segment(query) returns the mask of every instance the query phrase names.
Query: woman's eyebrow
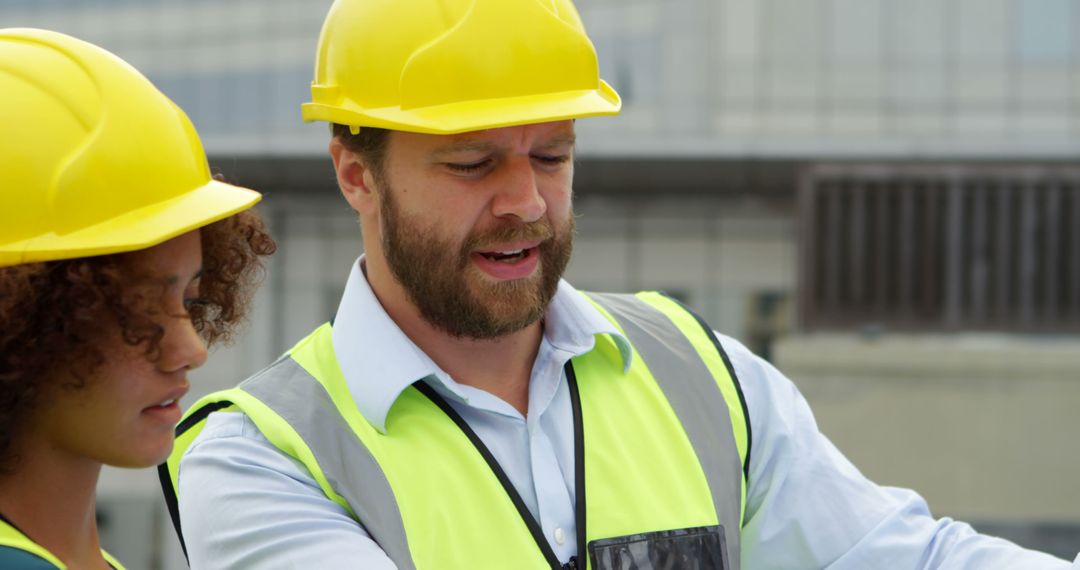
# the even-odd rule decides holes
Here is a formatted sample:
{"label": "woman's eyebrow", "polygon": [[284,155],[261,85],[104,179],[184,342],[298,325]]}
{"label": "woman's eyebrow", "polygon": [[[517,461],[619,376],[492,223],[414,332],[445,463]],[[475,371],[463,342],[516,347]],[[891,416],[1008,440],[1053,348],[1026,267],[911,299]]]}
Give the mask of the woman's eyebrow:
{"label": "woman's eyebrow", "polygon": [[[172,275],[165,280],[168,285],[175,285],[180,283],[180,277],[177,275]],[[192,276],[187,282],[190,283],[202,277],[203,272],[203,268],[201,266]]]}

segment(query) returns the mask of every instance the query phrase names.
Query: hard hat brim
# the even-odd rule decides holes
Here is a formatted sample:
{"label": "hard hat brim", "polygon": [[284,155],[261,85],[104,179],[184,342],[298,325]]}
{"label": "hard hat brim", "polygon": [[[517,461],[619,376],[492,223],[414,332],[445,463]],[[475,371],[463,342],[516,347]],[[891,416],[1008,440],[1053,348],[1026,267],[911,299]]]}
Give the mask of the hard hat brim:
{"label": "hard hat brim", "polygon": [[249,208],[262,198],[258,192],[211,179],[207,184],[171,199],[128,212],[98,224],[65,234],[48,233],[4,246],[0,250],[0,267],[20,264],[86,257],[133,251],[151,247]]}
{"label": "hard hat brim", "polygon": [[364,126],[431,134],[450,134],[521,125],[606,115],[617,115],[621,109],[621,100],[613,88],[601,80],[598,89],[523,96],[498,99],[471,101],[409,109],[390,107],[365,109],[347,102],[337,105],[312,102],[302,105],[303,121],[324,121],[351,126]]}

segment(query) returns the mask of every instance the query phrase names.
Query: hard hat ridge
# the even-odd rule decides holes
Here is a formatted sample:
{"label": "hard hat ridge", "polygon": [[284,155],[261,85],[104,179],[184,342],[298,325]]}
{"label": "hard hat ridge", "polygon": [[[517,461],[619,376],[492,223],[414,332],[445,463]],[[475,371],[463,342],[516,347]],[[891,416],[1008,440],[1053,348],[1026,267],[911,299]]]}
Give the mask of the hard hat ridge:
{"label": "hard hat ridge", "polygon": [[128,251],[148,247],[246,208],[260,199],[258,193],[213,181],[200,139],[187,116],[135,69],[116,56],[96,46],[56,32],[28,29],[0,29],[0,157],[5,165],[0,172],[0,266]]}
{"label": "hard hat ridge", "polygon": [[417,132],[445,134],[505,126],[618,113],[621,103],[615,91],[600,79],[596,53],[570,0],[336,0],[324,25],[319,44],[311,102],[303,106],[304,120],[323,120],[355,127],[370,126]]}
{"label": "hard hat ridge", "polygon": [[[473,0],[472,5],[461,20],[441,36],[414,52],[401,72],[401,108],[408,109],[472,100],[496,99],[568,91],[597,90],[599,82],[598,64],[593,46],[586,36],[569,26],[540,1],[509,2],[505,0]],[[529,26],[515,27],[508,25],[516,20],[530,22]],[[558,61],[559,65],[551,65],[543,59]]]}

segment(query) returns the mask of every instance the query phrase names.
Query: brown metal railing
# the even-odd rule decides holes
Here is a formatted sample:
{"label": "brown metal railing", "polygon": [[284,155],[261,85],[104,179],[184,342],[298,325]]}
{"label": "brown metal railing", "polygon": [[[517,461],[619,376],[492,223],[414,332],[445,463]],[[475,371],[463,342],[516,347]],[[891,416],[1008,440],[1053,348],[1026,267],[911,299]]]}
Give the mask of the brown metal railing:
{"label": "brown metal railing", "polygon": [[864,165],[818,165],[804,172],[800,181],[800,322],[805,329],[834,329],[877,325],[901,329],[976,329],[1038,331],[1080,331],[1080,168],[1045,167]]}

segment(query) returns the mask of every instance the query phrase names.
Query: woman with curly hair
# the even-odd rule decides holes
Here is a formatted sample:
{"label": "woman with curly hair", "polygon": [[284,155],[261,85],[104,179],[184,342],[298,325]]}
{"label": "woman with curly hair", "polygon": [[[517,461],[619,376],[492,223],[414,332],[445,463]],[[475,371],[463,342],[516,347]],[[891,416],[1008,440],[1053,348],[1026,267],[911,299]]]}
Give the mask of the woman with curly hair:
{"label": "woman with curly hair", "polygon": [[0,568],[120,568],[100,547],[95,519],[94,492],[102,464],[142,468],[163,462],[173,446],[173,429],[180,416],[179,400],[189,389],[187,373],[205,362],[208,344],[228,339],[245,314],[265,256],[276,248],[259,218],[247,209],[259,200],[260,194],[212,179],[200,141],[187,117],[145,78],[113,54],[69,36],[41,30],[0,29]]}

